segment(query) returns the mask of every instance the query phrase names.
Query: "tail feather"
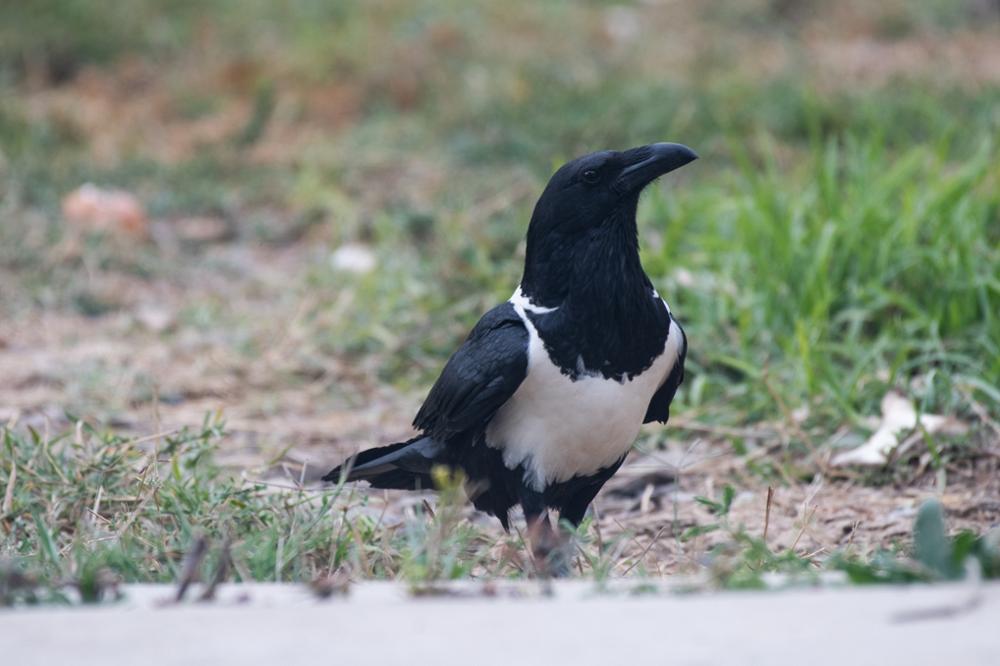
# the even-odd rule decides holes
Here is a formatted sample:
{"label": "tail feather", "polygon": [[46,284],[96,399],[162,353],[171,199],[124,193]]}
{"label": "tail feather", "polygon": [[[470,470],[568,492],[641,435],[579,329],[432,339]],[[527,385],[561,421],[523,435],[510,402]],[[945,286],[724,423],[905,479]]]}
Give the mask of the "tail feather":
{"label": "tail feather", "polygon": [[406,489],[432,487],[430,474],[432,468],[444,450],[444,446],[429,437],[421,436],[410,440],[360,452],[349,459],[323,477],[324,481],[339,483],[342,477],[345,482],[361,480],[368,480],[372,487]]}

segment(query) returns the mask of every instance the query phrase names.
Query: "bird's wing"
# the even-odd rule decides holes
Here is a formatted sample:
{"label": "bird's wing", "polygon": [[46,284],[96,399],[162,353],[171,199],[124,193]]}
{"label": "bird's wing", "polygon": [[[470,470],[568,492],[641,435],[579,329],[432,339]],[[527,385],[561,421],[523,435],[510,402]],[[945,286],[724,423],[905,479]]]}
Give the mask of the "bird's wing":
{"label": "bird's wing", "polygon": [[528,359],[528,333],[520,317],[509,302],[490,310],[477,324],[463,344],[449,360],[412,423],[418,429],[436,439],[445,440],[462,433],[485,426],[501,406],[511,397],[526,375]]}
{"label": "bird's wing", "polygon": [[676,325],[681,337],[677,358],[666,379],[652,397],[643,422],[648,423],[654,421],[666,423],[669,417],[669,408],[678,388],[684,379],[684,366],[687,348],[687,340],[686,335],[680,325],[671,315],[671,322]]}

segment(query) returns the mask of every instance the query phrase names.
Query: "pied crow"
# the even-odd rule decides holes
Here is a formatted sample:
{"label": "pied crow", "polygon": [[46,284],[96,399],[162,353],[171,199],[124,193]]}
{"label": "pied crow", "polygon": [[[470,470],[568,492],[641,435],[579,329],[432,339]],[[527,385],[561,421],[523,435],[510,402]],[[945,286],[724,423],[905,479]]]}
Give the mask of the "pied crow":
{"label": "pied crow", "polygon": [[323,477],[329,482],[366,480],[375,488],[432,488],[432,469],[439,464],[463,472],[474,507],[496,516],[507,529],[510,509],[520,503],[529,525],[548,524],[547,509],[558,509],[561,518],[576,527],[600,488],[618,470],[644,422],[667,422],[670,404],[683,378],[687,344],[684,332],[642,268],[639,255],[636,213],[640,192],[655,179],[698,158],[694,151],[680,144],[658,143],[622,151],[599,151],[568,162],[554,173],[534,209],[527,232],[526,258],[522,280],[510,300],[486,313],[447,363],[412,423],[420,434],[410,440],[361,452]]}

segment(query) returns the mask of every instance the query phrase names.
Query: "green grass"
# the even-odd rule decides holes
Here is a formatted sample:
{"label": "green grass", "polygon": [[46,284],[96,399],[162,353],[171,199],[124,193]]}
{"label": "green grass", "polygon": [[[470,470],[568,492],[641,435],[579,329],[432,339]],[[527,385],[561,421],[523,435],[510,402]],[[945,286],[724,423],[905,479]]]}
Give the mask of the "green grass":
{"label": "green grass", "polygon": [[[273,485],[245,480],[218,466],[214,455],[224,440],[222,425],[207,418],[204,428],[137,440],[92,431],[86,427],[47,440],[33,430],[21,435],[3,428],[3,479],[14,481],[0,523],[0,605],[17,601],[62,601],[75,597],[66,590],[95,585],[94,581],[175,582],[182,578],[185,557],[201,539],[211,547],[200,569],[209,581],[228,540],[233,579],[247,581],[311,581],[344,570],[369,578],[402,578],[414,583],[465,576],[484,558],[495,541],[458,518],[459,502],[446,496],[433,515],[421,515],[404,525],[387,525],[378,511],[367,509],[367,500],[339,487],[326,491],[296,490],[293,483]],[[15,571],[40,585],[3,591]]]}
{"label": "green grass", "polygon": [[[963,394],[997,406],[995,387],[1000,379],[1000,246],[998,242],[998,151],[988,143],[961,164],[950,163],[939,153],[922,146],[890,155],[879,141],[848,138],[818,146],[799,168],[779,170],[773,163],[745,167],[714,185],[673,189],[670,199],[655,195],[648,200],[647,216],[666,220],[661,252],[646,252],[648,269],[658,276],[693,339],[702,343],[692,351],[695,381],[713,381],[712,388],[726,390],[723,377],[737,375],[742,381],[730,390],[751,391],[741,406],[752,413],[775,413],[775,394],[793,408],[809,403],[833,424],[869,413],[889,385],[914,393],[926,410],[960,410]],[[933,380],[922,391],[912,388],[913,378],[930,376],[947,385],[943,391]],[[671,277],[676,266],[694,274],[690,285]]]}
{"label": "green grass", "polygon": [[[464,519],[460,481],[440,476],[441,493],[435,509],[418,512],[402,523],[389,524],[383,512],[367,510],[366,500],[341,487],[323,491],[276,487],[236,476],[216,464],[215,453],[226,437],[221,424],[207,418],[203,428],[135,440],[93,431],[85,426],[49,439],[30,430],[23,435],[1,428],[3,452],[0,474],[8,481],[0,514],[0,605],[110,600],[118,582],[176,583],[192,576],[209,582],[226,560],[226,579],[241,581],[317,581],[346,572],[355,578],[402,579],[419,592],[429,583],[477,575],[480,579],[519,578],[534,574],[530,566],[500,555],[504,548],[525,549],[517,536],[498,539]],[[766,574],[781,573],[793,581],[814,581],[821,570],[844,571],[854,583],[950,580],[965,575],[968,559],[988,578],[1000,576],[1000,543],[965,532],[948,538],[940,505],[931,501],[916,518],[913,554],[880,552],[868,561],[840,551],[821,563],[788,550],[776,553],[727,519],[734,492],[728,485],[719,500],[697,498],[717,516],[717,521],[696,528],[698,534],[722,529],[730,536],[706,555],[710,584],[728,588],[766,587]],[[614,545],[594,549],[585,524],[581,531],[581,567],[595,582],[605,580],[622,552]],[[697,536],[690,530],[681,539]]]}
{"label": "green grass", "polygon": [[[189,274],[222,261],[199,248],[170,252],[159,246],[88,234],[76,254],[57,253],[74,234],[60,217],[60,197],[86,180],[137,192],[155,219],[212,214],[234,220],[239,248],[306,244],[299,268],[277,292],[256,286],[276,317],[294,317],[309,353],[340,361],[404,393],[421,394],[480,313],[510,293],[519,278],[523,236],[534,200],[554,166],[584,151],[664,140],[684,141],[703,156],[644,195],[639,212],[644,266],[689,333],[688,375],[672,414],[707,424],[780,423],[784,455],[751,468],[771,483],[817,473],[810,461],[840,429],[862,432],[889,388],[911,395],[923,411],[952,415],[971,425],[966,434],[937,438],[946,455],[971,456],[995,437],[984,420],[1000,416],[1000,86],[908,72],[877,83],[825,80],[814,72],[799,25],[824,9],[811,2],[802,14],[785,15],[778,3],[757,3],[750,28],[744,8],[718,1],[690,19],[714,36],[682,67],[670,68],[670,40],[644,38],[624,49],[607,45],[603,31],[608,3],[522,3],[501,12],[492,3],[236,2],[182,3],[136,0],[125,11],[115,2],[5,3],[0,11],[0,315],[7,318],[44,310],[84,314],[96,322],[127,307],[117,290],[99,289],[95,275],[191,288]],[[348,491],[286,493],[235,478],[212,461],[214,449],[227,443],[217,426],[165,437],[156,463],[149,448],[103,430],[48,440],[26,429],[5,430],[0,489],[17,468],[11,508],[0,519],[0,555],[49,583],[87,578],[106,568],[131,581],[173,581],[197,535],[232,540],[236,577],[246,580],[306,580],[346,567],[362,576],[424,578],[520,574],[511,563],[489,564],[498,544],[445,509],[390,531],[362,511]],[[135,61],[145,65],[169,112],[148,119],[151,133],[205,119],[236,105],[244,112],[224,137],[171,161],[145,151],[135,136],[111,159],[95,159],[95,140],[73,113],[41,113],[36,93],[62,91],[89,72],[126,80]],[[860,13],[874,40],[948,39],[951,31],[996,28],[964,5],[927,1]],[[260,314],[193,290],[178,320],[183,331],[220,332],[243,359],[258,356],[274,336],[262,335]],[[717,555],[740,580],[766,569],[795,570],[800,564],[733,530],[728,550]],[[747,33],[802,55],[777,71],[746,71],[750,57],[725,45]],[[380,270],[354,277],[330,268],[329,250],[355,240],[373,247]],[[297,124],[320,132],[299,153],[263,160],[254,151]],[[100,418],[150,407],[153,377],[122,405],[101,405]],[[586,551],[589,572],[610,571],[606,552]],[[303,94],[332,87],[331,101],[310,107]],[[332,388],[357,405],[366,393],[348,385]],[[101,493],[100,518],[88,513]]]}

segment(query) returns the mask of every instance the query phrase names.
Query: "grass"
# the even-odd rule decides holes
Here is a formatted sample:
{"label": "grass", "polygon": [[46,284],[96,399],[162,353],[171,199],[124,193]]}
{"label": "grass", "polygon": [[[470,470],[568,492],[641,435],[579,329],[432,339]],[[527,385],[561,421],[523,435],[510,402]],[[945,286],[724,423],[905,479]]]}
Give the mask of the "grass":
{"label": "grass", "polygon": [[747,165],[724,192],[712,189],[681,197],[669,205],[662,197],[652,197],[653,216],[669,219],[662,253],[650,257],[646,265],[670,281],[670,266],[680,257],[694,279],[663,290],[674,295],[677,311],[697,313],[690,335],[707,343],[693,358],[710,381],[726,372],[743,378],[737,390],[754,393],[740,403],[741,412],[771,412],[782,403],[798,407],[804,398],[818,407],[813,417],[835,423],[873,412],[874,403],[893,384],[910,392],[912,378],[934,373],[947,389],[930,383],[916,396],[926,410],[953,410],[967,397],[993,402],[1000,369],[1000,337],[997,244],[985,240],[996,237],[998,152],[988,145],[960,166],[951,165],[939,153],[920,147],[890,157],[877,140],[846,139],[817,148],[799,172],[778,171],[773,164],[758,168]]}
{"label": "grass", "polygon": [[[1000,208],[999,83],[929,60],[905,63],[874,81],[818,54],[814,28],[821,23],[846,51],[860,35],[881,47],[892,65],[895,44],[978,44],[998,20],[962,3],[921,2],[883,8],[782,10],[787,3],[709,3],[698,12],[589,3],[518,4],[502,11],[487,3],[238,2],[180,3],[138,0],[125,11],[110,2],[13,3],[0,10],[0,314],[13,323],[49,313],[78,318],[105,339],[141,339],[113,322],[164,289],[181,293],[176,325],[140,346],[166,345],[176,357],[196,341],[243,368],[235,384],[293,330],[289,367],[266,367],[269,394],[340,370],[309,397],[321,408],[362,408],[388,387],[398,395],[419,395],[482,311],[508,296],[519,276],[524,228],[538,191],[555,165],[584,151],[669,139],[695,146],[703,158],[644,195],[639,212],[644,266],[683,323],[691,341],[688,376],[672,413],[702,427],[775,426],[778,455],[745,461],[750,474],[766,484],[791,484],[826,471],[818,462],[846,430],[861,438],[890,388],[911,396],[922,411],[951,415],[969,426],[965,433],[926,439],[938,478],[947,480],[951,463],[996,446],[1000,399]],[[130,388],[104,363],[58,367],[56,403],[95,427],[51,438],[22,426],[5,430],[0,488],[14,488],[1,519],[0,555],[48,583],[95,578],[105,568],[129,581],[174,581],[199,535],[217,545],[230,538],[235,576],[243,580],[308,580],[345,568],[363,577],[521,576],[525,565],[500,557],[504,544],[443,506],[387,529],[363,497],[346,491],[284,492],[231,475],[214,454],[239,446],[213,422],[145,443],[105,425],[153,409],[173,369],[146,367]],[[231,245],[132,241],[67,227],[59,208],[62,195],[86,180],[137,193],[168,239],[177,220],[204,215],[233,221]],[[713,556],[727,585],[759,582],[759,571],[816,569],[717,520],[727,544]],[[373,249],[379,270],[355,276],[331,267],[329,251],[348,241]],[[615,545],[601,545],[585,530],[585,570],[596,578],[616,569]],[[895,581],[895,554],[883,564],[831,559],[827,565]],[[265,280],[270,261],[287,251],[296,257],[278,282]],[[866,484],[906,484],[905,471],[860,478]],[[723,442],[739,457],[759,443],[731,436]],[[647,436],[642,447],[654,450],[677,430]],[[784,54],[780,66],[768,67],[763,42]],[[264,254],[238,264],[238,252]]]}
{"label": "grass", "polygon": [[[7,480],[0,520],[0,605],[107,601],[113,599],[120,581],[172,583],[196,580],[281,581],[321,581],[346,571],[357,577],[408,580],[416,593],[425,593],[428,584],[473,576],[484,579],[529,577],[534,569],[515,554],[525,549],[518,537],[497,539],[464,518],[461,481],[440,473],[438,501],[397,524],[366,507],[366,500],[341,487],[323,491],[277,487],[226,472],[214,458],[225,437],[222,424],[207,418],[203,428],[130,439],[93,431],[82,424],[74,431],[51,437],[30,431],[25,437],[3,428],[4,461],[0,470]],[[950,580],[964,576],[970,561],[981,576],[1000,577],[1000,543],[965,531],[948,537],[941,504],[929,501],[916,517],[913,553],[883,551],[866,560],[842,550],[821,562],[791,550],[777,551],[728,520],[735,490],[726,485],[719,499],[696,498],[714,513],[717,521],[686,531],[681,540],[719,529],[729,537],[707,553],[708,584],[734,589],[767,587],[767,574],[785,574],[792,581],[816,581],[820,570],[843,571],[856,583]],[[592,549],[586,524],[581,531],[580,571],[598,582],[606,580],[621,555],[620,543]]]}
{"label": "grass", "polygon": [[97,601],[103,589],[118,581],[170,583],[184,579],[185,559],[199,541],[211,547],[199,564],[207,581],[218,566],[223,542],[231,544],[226,555],[235,579],[247,581],[311,581],[346,569],[374,579],[399,577],[418,583],[425,580],[451,579],[469,574],[473,566],[492,546],[468,525],[457,525],[457,501],[439,503],[437,512],[426,519],[415,519],[405,525],[386,525],[378,514],[366,509],[366,501],[339,488],[321,492],[285,489],[223,473],[214,456],[224,437],[221,423],[206,420],[204,427],[135,440],[92,431],[85,427],[50,439],[33,432],[23,438],[4,428],[4,477],[12,481],[4,501],[2,546],[5,583],[14,575],[38,583],[7,590],[0,601],[64,601],[75,597],[64,590],[77,588],[83,601]]}

